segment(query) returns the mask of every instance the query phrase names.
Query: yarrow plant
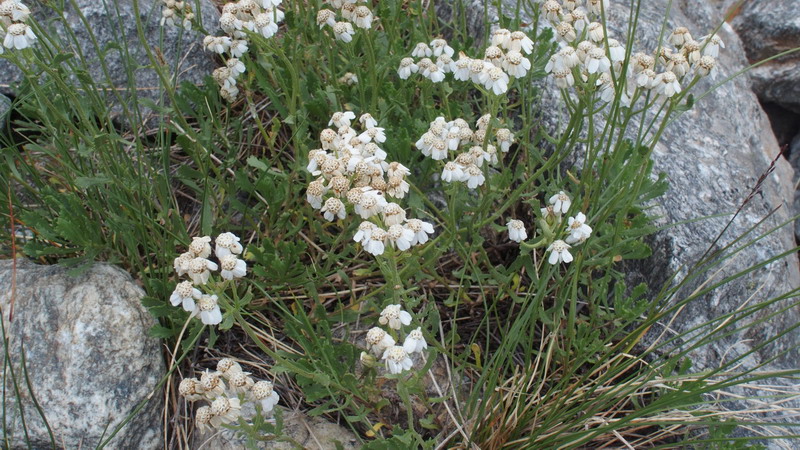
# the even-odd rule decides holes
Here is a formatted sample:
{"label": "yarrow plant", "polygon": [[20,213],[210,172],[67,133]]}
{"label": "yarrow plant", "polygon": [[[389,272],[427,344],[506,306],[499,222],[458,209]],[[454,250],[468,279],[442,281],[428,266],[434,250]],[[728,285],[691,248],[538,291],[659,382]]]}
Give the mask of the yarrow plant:
{"label": "yarrow plant", "polygon": [[30,9],[18,0],[3,0],[0,4],[0,38],[4,43],[0,48],[0,54],[3,54],[4,48],[22,50],[28,48],[35,42],[37,38],[30,26],[25,24],[30,16]]}
{"label": "yarrow plant", "polygon": [[[443,161],[451,157],[451,152],[456,152],[463,148],[467,150],[456,155],[454,159],[444,163],[440,179],[448,183],[455,182],[465,182],[469,189],[475,189],[485,183],[484,165],[495,165],[499,163],[498,153],[498,146],[502,153],[507,153],[514,141],[514,134],[507,128],[498,128],[490,130],[491,116],[487,114],[481,117],[477,122],[474,133],[465,119],[456,119],[448,122],[442,117],[437,117],[430,125],[429,129],[420,138],[415,145],[425,156],[437,161]],[[496,147],[487,137],[487,133],[493,134]]]}
{"label": "yarrow plant", "polygon": [[379,317],[379,323],[389,328],[388,332],[380,327],[373,327],[367,333],[365,338],[368,352],[373,353],[362,352],[361,357],[362,363],[371,364],[375,357],[381,356],[388,374],[399,374],[410,369],[415,365],[411,356],[418,354],[424,358],[423,351],[427,349],[427,343],[424,338],[421,327],[416,328],[405,335],[405,340],[402,345],[398,345],[395,339],[396,333],[402,333],[403,328],[410,325],[413,317],[398,304],[390,304],[384,308]]}
{"label": "yarrow plant", "polygon": [[387,199],[401,200],[408,194],[410,185],[406,179],[411,170],[399,162],[386,162],[387,153],[378,146],[387,140],[384,130],[370,114],[364,114],[358,119],[362,129],[360,134],[350,125],[355,119],[354,112],[335,112],[328,125],[337,128],[326,128],[320,134],[321,148],[309,151],[307,169],[316,179],[310,182],[306,190],[306,201],[315,209],[319,210],[327,221],[344,220],[349,213],[359,216],[362,221],[353,239],[361,244],[365,251],[374,255],[382,255],[387,245],[405,251],[415,245],[423,245],[434,231],[432,224],[421,220],[407,217],[406,210],[398,204]]}
{"label": "yarrow plant", "polygon": [[225,4],[222,9],[222,13],[219,20],[219,27],[226,34],[222,36],[209,35],[204,38],[203,45],[206,50],[221,55],[225,64],[212,72],[213,79],[219,84],[221,97],[229,102],[235,101],[239,93],[237,85],[237,80],[241,74],[245,72],[246,67],[241,58],[247,53],[250,47],[248,33],[253,33],[268,38],[274,37],[278,30],[278,26],[284,19],[284,12],[278,7],[283,0],[241,0]]}
{"label": "yarrow plant", "polygon": [[[397,72],[399,77],[404,80],[408,79],[412,73],[418,73],[435,83],[443,82],[446,74],[451,74],[455,80],[472,82],[497,95],[505,94],[509,90],[510,78],[521,78],[526,76],[531,67],[531,62],[525,55],[532,53],[533,41],[522,31],[511,32],[506,29],[499,29],[494,32],[490,46],[485,49],[483,59],[473,59],[461,51],[457,60],[453,60],[455,50],[442,38],[435,39],[428,44],[423,42],[417,44],[411,53],[411,57],[402,58]],[[413,58],[420,58],[416,62]],[[430,58],[436,58],[435,62]]]}
{"label": "yarrow plant", "polygon": [[[351,42],[355,33],[355,28],[358,28],[367,30],[372,28],[373,22],[377,20],[368,6],[364,4],[359,4],[362,0],[328,0],[327,3],[332,9],[320,9],[317,13],[316,22],[320,29],[330,29],[336,39],[346,43]],[[337,11],[342,20],[337,20]]]}
{"label": "yarrow plant", "polygon": [[262,414],[271,416],[275,405],[280,401],[280,396],[275,390],[272,382],[263,380],[257,381],[248,372],[244,372],[240,364],[229,358],[219,360],[215,371],[206,370],[199,379],[195,378],[186,378],[181,381],[178,388],[179,394],[188,401],[193,402],[205,401],[209,404],[199,407],[195,412],[195,425],[202,434],[219,428],[223,425],[235,422],[242,416],[242,408],[248,402],[258,405]]}
{"label": "yarrow plant", "polygon": [[195,17],[191,4],[184,0],[162,0],[163,4],[162,9],[162,17],[160,23],[163,26],[179,26],[187,30],[190,30]]}
{"label": "yarrow plant", "polygon": [[230,232],[218,235],[215,241],[215,248],[213,252],[219,263],[212,262],[209,258],[212,253],[211,236],[194,237],[187,251],[174,259],[174,268],[179,277],[187,274],[191,280],[178,283],[170,298],[170,303],[174,306],[180,306],[194,317],[199,317],[202,322],[207,325],[216,325],[222,322],[222,315],[218,302],[218,296],[213,293],[204,293],[195,286],[206,288],[207,285],[216,288],[218,283],[209,283],[212,272],[220,271],[220,276],[223,281],[236,279],[246,276],[247,266],[245,261],[239,258],[243,250],[239,237]]}

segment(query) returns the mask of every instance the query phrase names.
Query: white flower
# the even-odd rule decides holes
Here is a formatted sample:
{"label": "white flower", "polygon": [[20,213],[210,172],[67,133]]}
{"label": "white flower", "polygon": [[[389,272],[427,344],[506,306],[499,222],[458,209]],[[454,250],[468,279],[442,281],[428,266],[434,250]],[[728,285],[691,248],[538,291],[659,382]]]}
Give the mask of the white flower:
{"label": "white flower", "polygon": [[406,218],[406,213],[404,209],[399,205],[395,203],[387,203],[384,207],[382,212],[383,214],[383,221],[386,226],[391,226],[403,223]]}
{"label": "white flower", "polygon": [[608,45],[611,62],[621,62],[624,60],[626,51],[624,47],[615,39],[608,39]]}
{"label": "white flower", "polygon": [[600,16],[602,11],[605,10],[606,14],[608,14],[609,0],[587,0],[587,4],[588,12],[596,15]]}
{"label": "white flower", "polygon": [[587,27],[589,39],[597,43],[604,41],[604,29],[601,23],[596,22],[592,22]]}
{"label": "white flower", "polygon": [[655,79],[653,80],[652,85],[655,91],[659,94],[669,98],[681,92],[681,87],[674,72],[665,72],[657,75]]}
{"label": "white flower", "polygon": [[483,74],[482,79],[482,83],[487,90],[492,90],[495,95],[499,95],[505,93],[508,89],[509,77],[500,67],[492,67]]}
{"label": "white flower", "polygon": [[510,38],[511,32],[506,29],[501,28],[496,30],[492,33],[491,42],[492,45],[504,48],[507,48],[510,43],[511,37]]}
{"label": "white flower", "polygon": [[587,239],[592,234],[592,228],[586,224],[586,216],[580,211],[574,218],[570,217],[568,220],[568,224],[566,231],[570,233],[566,240],[566,242],[570,244],[581,243]]}
{"label": "white flower", "polygon": [[226,388],[225,384],[220,377],[220,373],[207,370],[201,375],[200,382],[204,395],[208,401],[223,394]]}
{"label": "white flower", "polygon": [[367,252],[375,256],[383,254],[385,250],[385,241],[387,237],[387,232],[379,227],[375,226],[371,231],[368,237],[365,238],[366,242],[362,241],[362,245]]}
{"label": "white flower", "polygon": [[175,26],[175,20],[176,10],[168,8],[162,8],[162,17],[160,21],[161,26],[167,25],[168,26]]}
{"label": "white flower", "polygon": [[336,39],[340,40],[346,43],[352,42],[352,37],[355,33],[352,24],[348,22],[337,22],[333,27],[333,31],[335,35]]}
{"label": "white flower", "polygon": [[558,39],[564,43],[569,43],[575,41],[577,37],[575,30],[571,23],[565,21],[558,24],[556,28],[556,34]]}
{"label": "white flower", "polygon": [[460,181],[464,178],[464,168],[453,161],[446,163],[441,176],[443,181],[447,182]]}
{"label": "white flower", "polygon": [[383,127],[371,127],[366,130],[359,135],[358,138],[361,142],[366,144],[370,142],[374,139],[377,143],[383,143],[386,141],[385,130]]}
{"label": "white flower", "polygon": [[193,253],[189,252],[185,252],[178,257],[174,259],[173,266],[179,277],[189,272],[189,266],[191,261],[195,257]]}
{"label": "white flower", "polygon": [[510,220],[507,224],[508,231],[509,235],[509,239],[518,243],[524,241],[527,237],[525,226],[523,222],[519,220]]}
{"label": "white flower", "polygon": [[379,323],[382,325],[388,325],[390,328],[398,330],[404,325],[410,325],[413,317],[407,312],[402,310],[401,304],[392,304],[385,307],[381,313],[379,319]]}
{"label": "white flower", "polygon": [[524,77],[531,68],[531,64],[529,60],[523,56],[520,52],[511,51],[507,53],[505,58],[501,64],[502,69],[506,71],[508,75],[517,78]]}
{"label": "white flower", "polygon": [[346,127],[350,127],[352,120],[355,120],[355,114],[351,111],[346,111],[342,112],[336,112],[332,115],[330,120],[328,124],[330,126],[332,125],[338,128]]}
{"label": "white flower", "polygon": [[237,420],[241,412],[240,400],[237,398],[230,398],[223,396],[219,396],[211,403],[211,409],[212,417],[210,422],[213,427],[218,427],[223,424],[227,424]]}
{"label": "white flower", "polygon": [[382,359],[385,360],[386,368],[391,374],[398,374],[413,367],[413,362],[404,348],[400,346],[394,346],[386,349],[384,352]]}
{"label": "white flower", "polygon": [[496,130],[496,137],[500,146],[500,148],[503,153],[507,153],[510,149],[510,145],[514,143],[514,137],[510,130],[506,128],[501,128]]}
{"label": "white flower", "polygon": [[[435,39],[429,44],[432,49],[432,55],[437,57],[443,54],[452,57],[454,53],[454,49],[448,45],[447,41],[443,39]],[[432,56],[428,54],[424,56]]]}
{"label": "white flower", "polygon": [[203,434],[212,429],[211,420],[213,417],[210,406],[201,406],[195,413],[195,425],[202,435]]}
{"label": "white flower", "polygon": [[270,38],[276,34],[278,30],[278,26],[273,19],[271,14],[262,13],[255,16],[254,24],[255,26],[255,31],[261,34],[266,38]]}
{"label": "white flower", "polygon": [[714,58],[718,57],[720,48],[725,48],[725,45],[721,38],[716,35],[712,35],[708,36],[701,37],[701,42],[705,43],[705,48],[703,52],[704,56],[710,56]]}
{"label": "white flower", "polygon": [[249,48],[246,40],[240,39],[234,39],[230,41],[230,46],[229,51],[233,57],[239,58],[250,49]]}
{"label": "white flower", "polygon": [[429,239],[428,235],[434,233],[434,228],[431,223],[425,222],[419,219],[408,219],[406,223],[406,227],[412,232],[414,233],[414,237],[411,240],[411,245],[422,244],[426,243]]}
{"label": "white flower", "polygon": [[196,257],[189,262],[188,267],[188,274],[194,284],[206,284],[210,276],[210,271],[216,271],[218,268],[217,264],[207,259],[199,257]]}
{"label": "white flower", "polygon": [[563,262],[568,263],[573,260],[573,256],[569,252],[570,245],[561,240],[556,240],[548,247],[547,251],[550,251],[551,253],[548,259],[549,263],[554,265]]}
{"label": "white flower", "polygon": [[226,61],[226,67],[230,70],[232,78],[238,78],[241,74],[245,72],[246,68],[243,62],[237,58],[231,58]]}
{"label": "white flower", "polygon": [[226,256],[233,254],[237,255],[242,253],[243,249],[242,245],[240,243],[240,238],[234,234],[229,232],[221,233],[215,240],[215,255],[220,259]]}
{"label": "white flower", "polygon": [[259,381],[253,385],[250,391],[253,399],[260,402],[262,411],[264,413],[270,413],[278,402],[280,398],[278,394],[274,390],[273,382],[265,381]]}
{"label": "white flower", "polygon": [[411,331],[406,338],[403,344],[403,349],[409,354],[416,353],[420,353],[428,347],[420,327],[416,329]]}
{"label": "white flower", "polygon": [[220,274],[223,279],[230,280],[243,277],[246,275],[246,261],[239,259],[234,255],[228,255],[220,258]]}
{"label": "white flower", "polygon": [[368,113],[363,113],[359,118],[359,123],[364,127],[367,129],[371,129],[372,128],[377,127],[378,122]]}
{"label": "white flower", "polygon": [[412,73],[416,73],[418,70],[418,66],[414,62],[413,58],[403,58],[400,63],[400,65],[397,72],[400,78],[404,80],[409,78]]}
{"label": "white flower", "polygon": [[307,200],[311,205],[315,209],[320,209],[322,206],[322,196],[327,192],[327,188],[324,185],[324,179],[320,178],[320,179],[310,182],[307,188],[306,195],[307,193]]}
{"label": "white flower", "polygon": [[211,245],[210,247],[211,237],[209,236],[204,236],[202,237],[193,237],[193,240],[189,247],[189,252],[193,254],[196,258],[207,258],[211,253]]}
{"label": "white flower", "polygon": [[511,41],[508,46],[508,49],[513,51],[526,53],[526,55],[530,55],[533,50],[533,41],[526,34],[521,31],[516,31],[511,34]]}
{"label": "white flower", "polygon": [[198,300],[195,313],[199,312],[199,316],[202,322],[207,325],[214,325],[219,324],[222,320],[221,311],[217,302],[218,298],[216,295],[202,295]]}
{"label": "white flower", "polygon": [[390,243],[396,246],[399,250],[403,251],[409,249],[416,234],[411,230],[399,224],[395,224],[390,226],[387,232],[387,237]]}
{"label": "white flower", "polygon": [[566,214],[571,206],[571,200],[569,196],[563,191],[559,191],[559,193],[552,196],[549,200],[549,204],[553,205],[553,210],[556,215]]}
{"label": "white flower", "polygon": [[254,384],[254,380],[249,376],[249,373],[240,371],[231,374],[229,378],[229,388],[232,393],[237,394],[245,394],[251,389]]}
{"label": "white flower", "polygon": [[697,62],[696,67],[697,74],[702,77],[703,76],[707,76],[710,74],[712,79],[716,78],[716,62],[713,56],[705,55]]}
{"label": "white flower", "polygon": [[234,374],[242,372],[242,368],[240,364],[230,358],[223,358],[218,361],[217,366],[217,370],[222,377],[226,379],[230,379]]}
{"label": "white flower", "polygon": [[668,42],[676,47],[681,47],[687,42],[691,41],[692,37],[689,31],[686,27],[678,27],[672,32],[668,38]]}
{"label": "white flower", "polygon": [[440,67],[435,64],[428,65],[428,69],[422,75],[428,78],[434,83],[442,82],[445,78],[445,73]]}
{"label": "white flower", "polygon": [[441,54],[437,59],[435,63],[437,67],[439,67],[443,73],[447,73],[454,72],[456,68],[455,63],[449,55],[445,54]]}
{"label": "white flower", "polygon": [[231,38],[226,36],[206,36],[204,39],[204,46],[205,50],[220,54],[224,53],[228,51],[231,45]]}
{"label": "white flower", "polygon": [[473,60],[461,52],[459,58],[453,65],[453,76],[456,80],[463,81],[467,81],[470,77],[470,65]]}
{"label": "white flower", "polygon": [[367,190],[362,193],[359,203],[354,208],[356,213],[360,215],[362,219],[367,219],[381,212],[388,203],[380,191],[372,190]]}
{"label": "white flower", "polygon": [[429,57],[433,55],[433,52],[429,46],[425,43],[418,43],[412,52],[412,57]]}
{"label": "white flower", "polygon": [[320,211],[322,212],[326,220],[331,221],[335,220],[336,217],[343,220],[346,216],[346,210],[344,205],[341,200],[335,197],[331,197],[326,200],[324,205]]}
{"label": "white flower", "polygon": [[465,173],[466,182],[469,189],[474,189],[484,184],[485,180],[485,177],[481,168],[474,164],[472,164],[466,168]]}
{"label": "white flower", "polygon": [[203,393],[204,392],[200,381],[195,378],[188,378],[184,379],[180,382],[178,390],[180,395],[185,398],[189,401],[195,401],[200,400],[204,398]]}
{"label": "white flower", "polygon": [[178,283],[170,297],[170,301],[173,306],[181,305],[185,311],[192,312],[195,308],[195,299],[199,299],[202,294],[201,291],[193,287],[192,282],[188,281]]}
{"label": "white flower", "polygon": [[30,14],[29,8],[17,0],[6,0],[1,2],[0,3],[0,17],[5,16],[16,22],[26,22]]}
{"label": "white flower", "polygon": [[608,72],[612,64],[606,55],[604,49],[600,47],[595,47],[589,51],[586,58],[585,65],[589,74]]}
{"label": "white flower", "polygon": [[378,327],[373,327],[367,332],[365,340],[366,341],[368,350],[372,351],[376,356],[380,356],[386,349],[395,345],[396,343],[392,337],[382,329]]}
{"label": "white flower", "polygon": [[353,237],[353,240],[364,245],[369,241],[373,229],[376,228],[376,225],[368,221],[363,221],[359,226],[358,230]]}
{"label": "white flower", "polygon": [[562,13],[562,8],[558,1],[554,0],[548,0],[542,4],[542,9],[545,14],[545,18],[551,22],[556,23],[560,21],[560,17]]}
{"label": "white flower", "polygon": [[373,15],[369,8],[363,5],[355,8],[354,13],[355,18],[354,22],[357,27],[365,29],[370,29],[373,19]]}
{"label": "white flower", "polygon": [[327,25],[332,27],[336,24],[335,18],[335,14],[333,11],[326,9],[322,9],[317,13],[317,17],[316,21],[320,29]]}
{"label": "white flower", "polygon": [[553,72],[553,76],[555,80],[556,86],[561,89],[565,89],[569,87],[574,85],[574,78],[571,70],[567,69],[557,70]]}

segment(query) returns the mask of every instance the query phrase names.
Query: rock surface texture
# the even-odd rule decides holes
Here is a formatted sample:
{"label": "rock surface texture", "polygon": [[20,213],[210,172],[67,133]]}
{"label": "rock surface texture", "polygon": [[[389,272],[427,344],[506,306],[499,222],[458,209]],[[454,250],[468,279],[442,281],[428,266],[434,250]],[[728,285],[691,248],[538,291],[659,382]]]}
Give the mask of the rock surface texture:
{"label": "rock surface texture", "polygon": [[[118,426],[156,386],[165,372],[159,342],[145,334],[154,322],[140,302],[143,292],[124,271],[110,265],[98,264],[76,277],[70,276],[64,268],[57,266],[41,266],[22,259],[17,259],[15,280],[12,260],[0,261],[0,302],[10,343],[9,353],[20,390],[20,398],[14,397],[11,376],[4,378],[6,396],[5,435],[13,435],[12,448],[26,448],[18,407],[22,406],[32,448],[51,448],[47,428],[34,406],[31,392],[20,379],[22,349],[33,394],[40,405],[59,448],[94,448]],[[107,448],[157,449],[162,447],[161,395],[155,395],[133,419],[119,431]],[[14,321],[8,322],[12,281],[15,286]]]}
{"label": "rock surface texture", "polygon": [[[755,63],[785,51],[800,47],[800,14],[797,1],[792,0],[751,0],[744,3],[731,23],[740,36],[749,61]],[[800,115],[800,51],[771,61],[752,70],[750,76],[753,82],[753,89],[762,101],[775,103]]]}
{"label": "rock surface texture", "polygon": [[[202,48],[203,33],[160,25],[162,1],[158,0],[121,0],[110,2],[91,0],[76,0],[76,5],[88,24],[88,29],[70,2],[66,2],[63,17],[52,10],[49,2],[35,0],[27,4],[40,25],[57,34],[65,47],[62,51],[78,54],[78,48],[87,60],[85,67],[98,87],[116,87],[121,98],[110,94],[109,99],[119,112],[120,100],[132,106],[131,98],[125,93],[128,88],[136,89],[137,96],[157,100],[161,95],[158,76],[151,66],[147,53],[138,36],[134,3],[138,1],[140,16],[147,44],[156,54],[161,53],[175,84],[185,81],[199,83],[216,68],[213,60]],[[219,12],[210,0],[189,1],[192,6],[200,5],[200,10],[197,14],[205,28],[213,32],[217,27]],[[23,79],[21,72],[8,61],[0,59],[0,71],[3,75],[2,84],[10,87],[0,87],[0,93],[8,94],[13,92],[16,83]],[[106,76],[98,58],[99,53],[92,40],[97,40],[97,45],[105,55]],[[75,42],[71,41],[65,32],[65,25],[75,33]],[[133,64],[124,64],[128,57],[132,59]]]}
{"label": "rock surface texture", "polygon": [[4,128],[7,113],[8,113],[11,107],[11,100],[7,97],[1,94],[0,95],[0,133],[3,133],[2,128]]}
{"label": "rock surface texture", "polygon": [[[319,450],[336,449],[338,442],[344,450],[351,450],[360,448],[359,441],[353,433],[346,428],[319,417],[310,417],[301,412],[281,408],[283,420],[281,440],[257,442],[255,448],[265,450],[287,450],[299,448]],[[235,450],[246,448],[247,439],[229,429],[223,429],[214,434],[208,433],[204,435],[195,431],[193,449]],[[256,413],[252,403],[248,403],[243,406],[242,417],[251,417]]]}
{"label": "rock surface texture", "polygon": [[[739,77],[715,90],[668,126],[653,155],[656,172],[666,172],[670,190],[662,197],[655,200],[651,214],[659,218],[656,224],[663,225],[736,211],[780,152],[766,116],[745,77]],[[695,370],[714,368],[749,352],[738,369],[754,368],[778,355],[783,355],[766,365],[766,369],[796,369],[800,356],[797,349],[800,338],[796,329],[779,341],[759,348],[763,343],[798,324],[800,313],[796,308],[781,312],[789,303],[782,302],[757,313],[755,320],[766,319],[765,323],[740,331],[690,353]],[[796,254],[791,254],[721,286],[688,305],[670,326],[676,333],[688,332],[698,325],[736,310],[746,303],[751,304],[780,296],[800,286],[800,271]],[[651,258],[626,267],[631,284],[644,281],[657,290],[676,271],[680,279],[686,275],[686,268],[698,261],[725,226],[729,216],[680,225],[655,234],[650,243],[654,252]],[[791,218],[794,193],[791,166],[782,158],[778,158],[775,169],[714,248],[719,250],[778,208],[750,239]],[[667,0],[641,1],[640,22],[634,42],[625,42],[629,11],[624,2],[612,1],[608,16],[610,35],[626,45],[633,45],[633,52],[655,52],[666,8]],[[792,249],[795,245],[792,227],[787,226],[764,238],[727,261],[724,269],[713,277],[714,282]],[[679,0],[673,2],[666,34],[679,25],[688,27],[695,39],[707,35],[723,18],[708,2]],[[742,43],[732,28],[725,23],[718,34],[726,44],[717,63],[719,81],[747,66],[748,62]],[[558,96],[545,94],[541,110],[546,123],[560,108]],[[465,10],[479,17],[483,16],[482,1],[474,0]],[[677,299],[683,298],[709,278],[704,276],[686,287]],[[695,89],[696,96],[710,89],[715,82],[705,79]],[[517,2],[509,0],[503,2],[508,14],[515,14]],[[546,90],[557,90],[550,79],[542,87]]]}

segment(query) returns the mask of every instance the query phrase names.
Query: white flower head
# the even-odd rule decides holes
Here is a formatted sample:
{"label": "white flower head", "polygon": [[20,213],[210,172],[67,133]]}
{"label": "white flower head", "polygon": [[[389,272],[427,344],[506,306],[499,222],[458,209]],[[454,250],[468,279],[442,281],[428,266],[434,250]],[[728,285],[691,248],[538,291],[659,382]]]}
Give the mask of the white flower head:
{"label": "white flower head", "polygon": [[547,251],[551,252],[551,253],[548,259],[549,263],[554,265],[563,262],[568,263],[573,260],[573,256],[570,254],[569,249],[571,246],[562,240],[556,240],[548,247]]}
{"label": "white flower head", "polygon": [[570,217],[568,220],[568,225],[566,230],[569,234],[565,241],[570,244],[581,243],[587,239],[592,233],[592,228],[586,224],[586,217],[581,211],[574,217]]}
{"label": "white flower head", "polygon": [[189,252],[193,254],[196,258],[207,258],[211,253],[211,248],[210,243],[212,238],[208,236],[202,237],[193,237],[193,240],[189,247]]}
{"label": "white flower head", "polygon": [[194,284],[206,284],[210,276],[210,271],[216,271],[218,268],[217,264],[207,259],[199,257],[196,257],[189,262],[188,267],[188,274]]}
{"label": "white flower head", "polygon": [[355,114],[351,111],[346,111],[342,112],[336,112],[332,115],[330,120],[328,124],[330,126],[332,125],[338,128],[346,127],[350,127],[352,120],[355,120]]}
{"label": "white flower head", "polygon": [[403,344],[403,349],[409,354],[416,353],[420,353],[428,347],[422,332],[421,326],[410,332],[406,338]]}
{"label": "white flower head", "polygon": [[507,224],[508,231],[509,235],[509,239],[515,242],[521,242],[527,239],[527,235],[524,223],[519,220],[511,219]]}
{"label": "white flower head", "polygon": [[365,241],[362,241],[362,245],[367,252],[376,256],[383,254],[385,250],[385,242],[387,238],[387,232],[381,228],[375,226],[370,232],[368,237],[365,238]]}
{"label": "white flower head", "polygon": [[210,406],[201,406],[195,413],[195,425],[202,435],[204,434],[212,429],[211,420],[213,416]]}
{"label": "white flower head", "polygon": [[559,191],[559,193],[552,196],[549,200],[549,204],[553,205],[553,210],[556,215],[566,214],[571,206],[571,200],[569,196],[563,191]]}
{"label": "white flower head", "polygon": [[205,397],[203,395],[204,391],[200,382],[200,381],[195,378],[188,378],[182,380],[179,386],[178,390],[180,395],[185,398],[189,401],[195,401],[203,399]]}
{"label": "white flower head", "polygon": [[212,417],[210,421],[212,426],[218,427],[223,424],[227,424],[237,420],[241,412],[241,406],[239,398],[229,398],[225,396],[218,397],[212,402],[211,407]]}
{"label": "white flower head", "polygon": [[195,313],[199,312],[199,316],[202,322],[207,325],[216,325],[222,322],[222,318],[221,311],[217,302],[218,298],[216,295],[202,295],[198,301]]}
{"label": "white flower head", "polygon": [[408,250],[412,245],[415,236],[414,232],[400,224],[395,224],[390,226],[387,232],[387,237],[388,241],[402,251]]}
{"label": "white flower head", "polygon": [[195,301],[193,300],[199,299],[202,294],[201,291],[194,287],[191,281],[185,281],[178,284],[170,297],[170,301],[173,306],[181,305],[185,311],[193,312],[195,308]]}
{"label": "white flower head", "polygon": [[219,234],[215,240],[215,255],[220,259],[226,256],[233,254],[237,255],[242,253],[243,249],[242,245],[240,243],[240,238],[234,234],[229,232]]}
{"label": "white flower head", "polygon": [[246,261],[237,258],[236,255],[226,255],[220,259],[220,274],[223,279],[230,280],[243,277],[246,275]]}
{"label": "white flower head", "polygon": [[395,346],[385,349],[382,359],[385,360],[386,368],[391,374],[398,374],[413,367],[413,362],[410,358],[408,353],[402,346]]}
{"label": "white flower head", "polygon": [[412,52],[412,57],[429,57],[433,55],[432,49],[425,43],[418,43]]}
{"label": "white flower head", "polygon": [[372,327],[367,333],[365,339],[368,350],[372,351],[377,356],[382,355],[386,348],[393,347],[396,343],[393,337],[379,327]]}
{"label": "white flower head", "polygon": [[428,235],[434,233],[434,228],[432,224],[418,219],[408,219],[405,227],[415,234],[411,240],[411,245],[422,244],[426,243],[430,239]]}
{"label": "white flower head", "polygon": [[251,388],[250,392],[254,400],[260,402],[261,406],[262,412],[266,413],[270,413],[278,402],[280,398],[276,391],[275,393],[273,382],[268,381],[258,381]]}
{"label": "white flower head", "polygon": [[338,219],[344,219],[346,216],[346,211],[345,206],[342,201],[335,197],[330,197],[325,201],[324,205],[320,210],[323,214],[326,220],[330,221],[334,221],[338,216]]}
{"label": "white flower head", "polygon": [[333,31],[335,35],[336,39],[340,40],[346,43],[351,42],[355,33],[354,29],[351,23],[347,22],[337,22],[333,27]]}
{"label": "white flower head", "polygon": [[354,15],[355,19],[354,22],[357,27],[364,29],[370,29],[373,19],[373,15],[371,11],[368,7],[362,5],[356,7],[354,11]]}
{"label": "white flower head", "polygon": [[392,304],[384,308],[379,317],[379,323],[382,325],[388,325],[390,328],[398,330],[404,325],[410,325],[412,318],[408,312],[402,310],[401,304]]}
{"label": "white flower head", "polygon": [[22,23],[12,23],[7,29],[3,45],[7,48],[21,50],[30,47],[37,38],[30,27],[26,24]]}

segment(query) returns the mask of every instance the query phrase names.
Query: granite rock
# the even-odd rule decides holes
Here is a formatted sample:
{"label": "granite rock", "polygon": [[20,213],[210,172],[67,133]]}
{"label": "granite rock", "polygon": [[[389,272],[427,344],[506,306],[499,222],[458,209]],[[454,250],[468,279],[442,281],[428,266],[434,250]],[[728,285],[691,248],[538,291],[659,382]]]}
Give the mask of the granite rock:
{"label": "granite rock", "polygon": [[6,121],[6,114],[10,111],[11,105],[11,100],[4,95],[0,94],[0,133],[2,133],[2,129],[5,128],[4,125]]}
{"label": "granite rock", "polygon": [[[283,425],[281,437],[271,440],[259,441],[254,448],[262,450],[287,450],[299,448],[324,450],[337,448],[337,442],[346,450],[353,450],[361,447],[359,441],[353,433],[344,427],[328,421],[320,417],[311,417],[299,411],[292,411],[278,406],[282,412]],[[229,429],[223,429],[213,434],[202,434],[196,431],[192,448],[197,449],[234,450],[246,448],[247,439],[234,431]],[[255,409],[252,403],[245,403],[242,408],[242,417],[251,417],[255,415]]]}
{"label": "granite rock", "polygon": [[[17,259],[15,268],[12,260],[0,261],[0,303],[10,344],[9,352],[16,377],[21,377],[21,357],[23,349],[33,394],[21,383],[19,399],[13,395],[6,396],[5,433],[12,434],[12,448],[26,447],[18,409],[22,405],[32,448],[51,448],[48,432],[33,403],[34,397],[44,412],[58,446],[65,448],[94,448],[149,396],[166,372],[158,341],[145,334],[155,321],[140,303],[143,292],[124,271],[111,265],[97,264],[78,276],[71,276],[65,268],[58,266],[42,266],[23,259]],[[162,447],[161,396],[159,390],[109,444],[109,448],[157,449]],[[15,286],[13,320],[9,321],[11,286]],[[6,394],[12,392],[12,379],[4,379]]]}
{"label": "granite rock", "polygon": [[[749,61],[754,63],[788,50],[800,47],[800,16],[797,2],[792,0],[753,0],[744,3],[731,23],[740,35]],[[762,101],[776,103],[796,113],[800,113],[800,52],[795,52],[764,64],[752,70],[750,76],[753,82],[753,89]]]}
{"label": "granite rock", "polygon": [[[63,16],[57,14],[47,2],[35,0],[28,4],[35,20],[61,38],[67,47],[62,51],[74,53],[82,52],[87,61],[88,73],[98,86],[117,88],[118,95],[107,95],[113,112],[120,113],[122,103],[133,106],[132,88],[137,91],[137,96],[156,101],[161,97],[160,81],[137,34],[134,3],[138,1],[140,16],[148,46],[163,57],[175,84],[186,81],[198,84],[217,67],[212,57],[203,51],[202,42],[205,33],[160,25],[162,1],[158,0],[119,0],[112,2],[99,2],[95,0],[77,0],[75,4],[88,23],[88,29],[70,2],[66,2]],[[213,32],[217,27],[219,12],[211,0],[188,0],[202,20],[203,28]],[[15,85],[22,80],[21,71],[7,60],[0,59],[0,71],[3,75],[3,86],[0,90],[3,94],[14,93]],[[105,56],[108,77],[98,59],[98,52],[92,41],[92,35]],[[75,42],[68,39],[65,26],[71,29],[75,36]],[[129,56],[134,61],[131,65],[124,62]]]}

